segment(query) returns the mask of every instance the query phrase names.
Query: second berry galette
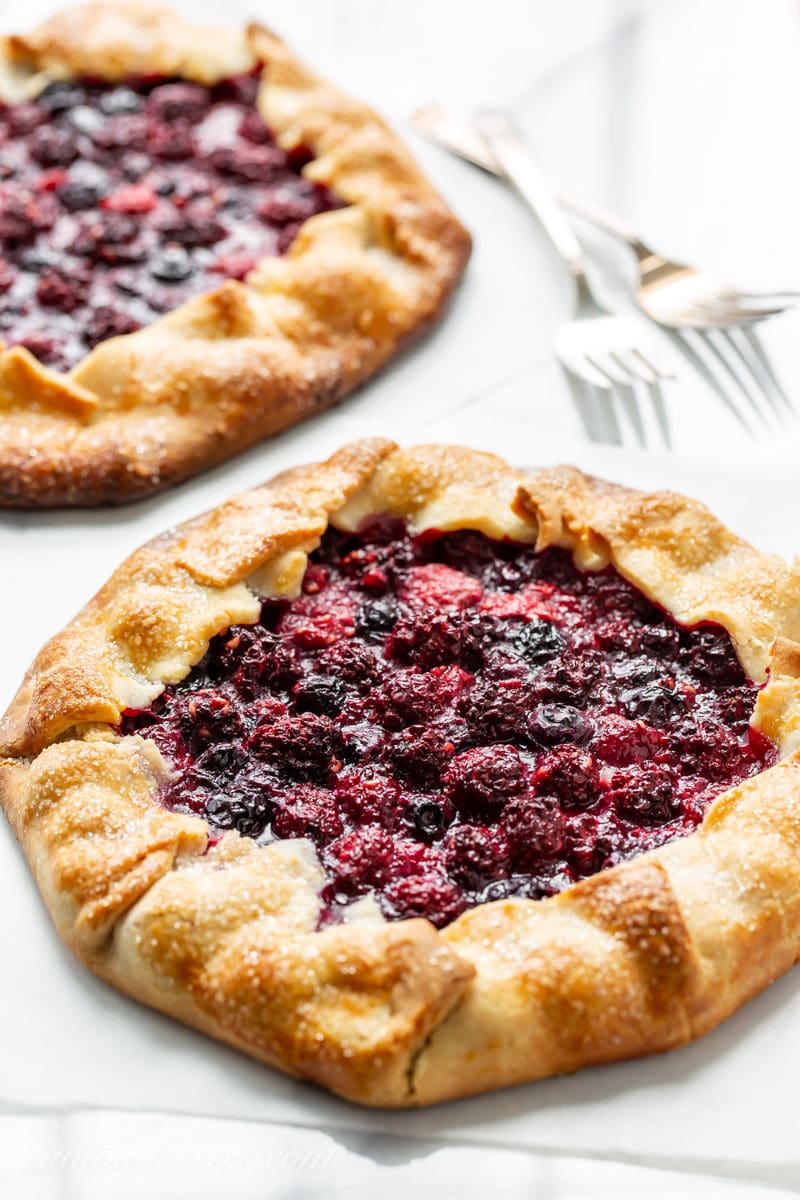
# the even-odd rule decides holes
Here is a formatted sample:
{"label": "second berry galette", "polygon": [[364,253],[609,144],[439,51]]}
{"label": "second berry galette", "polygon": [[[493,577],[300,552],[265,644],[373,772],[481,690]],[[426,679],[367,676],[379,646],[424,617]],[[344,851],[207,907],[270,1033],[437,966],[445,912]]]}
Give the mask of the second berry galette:
{"label": "second berry galette", "polygon": [[42,651],[3,721],[0,796],[63,937],[92,969],[125,991],[264,1060],[366,1104],[421,1104],[679,1045],[718,1023],[795,961],[800,923],[799,615],[797,570],[751,549],[693,501],[666,493],[647,496],[587,478],[568,468],[525,475],[489,455],[443,446],[404,451],[375,440],[353,444],[322,465],[295,470],[144,547],[128,560],[78,618]]}
{"label": "second berry galette", "polygon": [[311,74],[272,33],[257,25],[245,30],[196,27],[159,5],[100,1],[55,15],[29,35],[0,39],[0,505],[35,506],[124,502],[171,484],[333,403],[366,379],[403,344],[438,318],[466,263],[470,239],[380,118]]}

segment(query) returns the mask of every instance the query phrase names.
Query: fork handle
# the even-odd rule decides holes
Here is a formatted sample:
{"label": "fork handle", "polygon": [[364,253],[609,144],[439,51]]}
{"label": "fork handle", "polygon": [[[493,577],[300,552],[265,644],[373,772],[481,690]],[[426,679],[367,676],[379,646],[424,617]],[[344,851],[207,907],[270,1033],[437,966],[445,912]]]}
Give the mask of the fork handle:
{"label": "fork handle", "polygon": [[561,204],[579,217],[588,221],[600,229],[623,241],[634,251],[641,262],[658,257],[623,220],[609,213],[594,203],[565,196],[560,196]]}
{"label": "fork handle", "polygon": [[[417,110],[412,117],[413,126],[428,139],[488,172],[497,176],[509,178],[509,173],[489,146],[486,136],[482,136],[472,124],[450,113],[439,105],[429,104]],[[623,241],[634,251],[641,262],[656,257],[654,253],[631,228],[618,218],[593,203],[562,195],[557,198],[561,206]],[[530,156],[528,148],[524,145],[525,152]]]}
{"label": "fork handle", "polygon": [[529,149],[507,116],[501,112],[489,111],[478,117],[478,127],[493,157],[521,196],[537,216],[579,288],[586,286],[586,261],[582,248],[557,199],[550,190]]}

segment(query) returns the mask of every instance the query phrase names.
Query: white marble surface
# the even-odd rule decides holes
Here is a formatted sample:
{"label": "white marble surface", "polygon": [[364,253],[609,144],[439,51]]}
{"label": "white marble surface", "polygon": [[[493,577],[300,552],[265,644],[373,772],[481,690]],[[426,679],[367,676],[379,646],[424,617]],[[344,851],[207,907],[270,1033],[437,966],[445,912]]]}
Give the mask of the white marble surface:
{"label": "white marble surface", "polygon": [[[198,1081],[183,1111],[219,1115],[212,1071],[238,1071],[236,1056],[208,1047],[209,1070],[192,1075],[193,1058],[208,1044],[106,992],[60,952],[30,888],[6,830],[2,828],[0,958],[7,972],[0,1026],[0,1191],[16,1197],[202,1196],[443,1195],[491,1191],[498,1196],[769,1196],[800,1193],[800,1149],[794,1154],[792,1079],[800,1066],[797,981],[792,975],[705,1043],[656,1064],[633,1064],[501,1098],[490,1108],[439,1108],[428,1123],[364,1124],[345,1133],[264,1122],[98,1111],[135,1091],[135,1107],[179,1109],[139,1067],[161,1039],[175,1075]],[[667,250],[754,282],[800,285],[800,178],[795,154],[800,7],[786,0],[520,0],[411,0],[377,5],[366,0],[295,0],[285,7],[257,0],[246,11],[280,27],[320,69],[383,110],[400,127],[414,106],[434,97],[467,114],[488,102],[512,105],[555,186],[616,208]],[[634,484],[691,490],[762,547],[790,554],[798,544],[795,495],[797,428],[748,439],[683,367],[669,394],[677,450],[673,456],[596,449],[586,445],[549,351],[552,330],[568,304],[566,279],[529,217],[501,185],[408,135],[421,160],[475,234],[476,250],[467,279],[445,326],[344,406],[168,495],[119,513],[0,515],[0,708],[43,639],[62,625],[129,550],[155,532],[290,464],[331,450],[347,437],[376,432],[407,440],[457,440],[492,449],[529,464],[565,459]],[[800,396],[800,365],[795,348],[800,322],[793,314],[764,333],[778,367]],[[0,2],[0,26],[21,26],[50,4]],[[647,1126],[613,1127],[620,1092]],[[593,1124],[586,1136],[568,1126],[579,1099]],[[713,1153],[679,1154],[675,1140],[711,1146]],[[514,1137],[498,1145],[497,1130],[513,1117]],[[256,1072],[267,1101],[274,1077]],[[310,1122],[326,1119],[309,1095]],[[186,2],[195,13],[217,6]],[[609,246],[592,241],[615,264]]]}

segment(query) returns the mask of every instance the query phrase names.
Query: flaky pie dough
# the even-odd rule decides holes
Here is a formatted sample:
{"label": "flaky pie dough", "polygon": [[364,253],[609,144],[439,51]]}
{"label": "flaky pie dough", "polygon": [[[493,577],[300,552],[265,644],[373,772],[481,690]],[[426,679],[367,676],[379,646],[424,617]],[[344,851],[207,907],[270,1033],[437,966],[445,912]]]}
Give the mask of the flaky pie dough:
{"label": "flaky pie dough", "polygon": [[171,485],[335,403],[373,374],[404,344],[438,320],[469,256],[470,238],[382,119],[310,72],[277,36],[258,24],[243,30],[195,26],[162,5],[134,0],[100,0],[56,14],[28,36],[0,37],[0,99],[8,102],[35,96],[53,81],[84,75],[114,81],[137,75],[181,76],[207,85],[265,62],[258,107],[280,144],[288,149],[304,143],[315,155],[303,174],[330,187],[349,206],[308,219],[285,257],[264,259],[243,283],[232,281],[194,298],[135,333],[107,339],[66,374],[44,366],[22,347],[0,350],[0,506],[30,507],[128,502]]}
{"label": "flaky pie dough", "polygon": [[[0,798],[63,939],[94,972],[127,993],[268,1063],[366,1105],[419,1106],[600,1063],[671,1049],[711,1029],[796,962],[800,919],[800,569],[749,547],[696,502],[668,492],[647,495],[601,482],[566,467],[526,474],[487,454],[444,445],[401,449],[379,439],[347,445],[325,463],[292,470],[142,547],[122,565],[84,611],[38,655],[0,727]],[[565,546],[585,569],[613,567],[682,622],[717,621],[729,631],[749,677],[767,683],[757,700],[754,722],[781,749],[779,764],[719,796],[696,833],[587,879],[546,900],[509,899],[478,906],[439,932],[423,918],[387,923],[376,918],[317,929],[322,873],[310,843],[296,839],[262,845],[229,832],[210,851],[205,821],[165,810],[156,797],[167,768],[153,742],[113,731],[125,706],[142,707],[201,659],[211,637],[233,623],[257,620],[262,597],[297,595],[307,559],[329,523],[349,531],[376,514],[397,514],[416,530],[469,528],[546,547]]]}

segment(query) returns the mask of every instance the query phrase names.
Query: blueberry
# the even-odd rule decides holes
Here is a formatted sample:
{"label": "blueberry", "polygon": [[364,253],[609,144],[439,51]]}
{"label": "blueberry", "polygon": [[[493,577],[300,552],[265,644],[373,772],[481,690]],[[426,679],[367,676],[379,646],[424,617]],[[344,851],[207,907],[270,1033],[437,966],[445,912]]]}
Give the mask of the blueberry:
{"label": "blueberry", "polygon": [[142,97],[129,87],[119,86],[103,93],[99,98],[98,104],[101,111],[107,115],[114,115],[137,112],[141,109],[143,102]]}
{"label": "blueberry", "polygon": [[25,269],[38,272],[46,268],[57,266],[60,258],[57,252],[44,246],[38,245],[23,252],[21,262]]}
{"label": "blueberry", "polygon": [[433,800],[415,800],[408,804],[403,813],[402,819],[412,835],[424,841],[431,841],[437,838],[442,833],[449,823],[448,814],[442,806]]}
{"label": "blueberry", "polygon": [[67,118],[73,129],[90,137],[104,124],[104,117],[96,108],[81,104],[71,109]]}
{"label": "blueberry", "polygon": [[379,640],[392,630],[398,618],[398,607],[395,601],[389,598],[369,601],[362,605],[357,614],[355,622],[357,633],[370,640]]}
{"label": "blueberry", "polygon": [[150,157],[146,154],[141,152],[133,151],[123,156],[120,164],[126,178],[134,182],[140,180],[147,172],[150,169],[151,163]]}
{"label": "blueberry", "polygon": [[205,787],[214,788],[232,782],[246,764],[246,759],[243,751],[238,745],[227,743],[213,745],[200,754],[193,765],[192,774]]}
{"label": "blueberry", "polygon": [[640,636],[640,644],[643,651],[656,658],[671,658],[679,649],[679,634],[678,630],[667,625],[659,624],[643,627]]}
{"label": "blueberry", "polygon": [[542,664],[563,653],[566,647],[565,639],[554,624],[545,620],[535,619],[524,625],[514,638],[514,645],[522,656],[529,662],[535,665]]}
{"label": "blueberry", "polygon": [[76,106],[85,104],[87,99],[86,91],[82,87],[66,82],[57,82],[48,86],[38,98],[38,103],[52,113],[57,113]]}
{"label": "blueberry", "polygon": [[641,719],[657,727],[663,726],[677,713],[684,709],[685,703],[682,695],[669,687],[651,682],[642,688],[624,693],[622,698],[627,715],[633,719]]}
{"label": "blueberry", "polygon": [[316,675],[310,675],[296,683],[291,692],[298,712],[311,712],[326,716],[333,717],[340,713],[346,699],[346,688],[342,682],[335,678]]}
{"label": "blueberry", "polygon": [[254,802],[222,793],[209,797],[205,804],[205,812],[211,824],[221,830],[235,830],[245,837],[258,837],[263,831],[270,820],[270,805],[265,796]]}
{"label": "blueberry", "polygon": [[87,183],[69,181],[58,189],[58,197],[64,207],[71,212],[88,209],[96,206],[103,193],[103,188]]}
{"label": "blueberry", "polygon": [[179,246],[168,246],[153,258],[150,268],[151,273],[156,279],[171,283],[180,282],[188,278],[194,272],[190,256],[184,248]]}
{"label": "blueberry", "polygon": [[580,710],[570,705],[554,704],[544,704],[536,707],[528,718],[527,724],[529,733],[534,742],[540,745],[547,746],[565,743],[573,743],[582,744],[589,740],[593,731],[591,723]]}

